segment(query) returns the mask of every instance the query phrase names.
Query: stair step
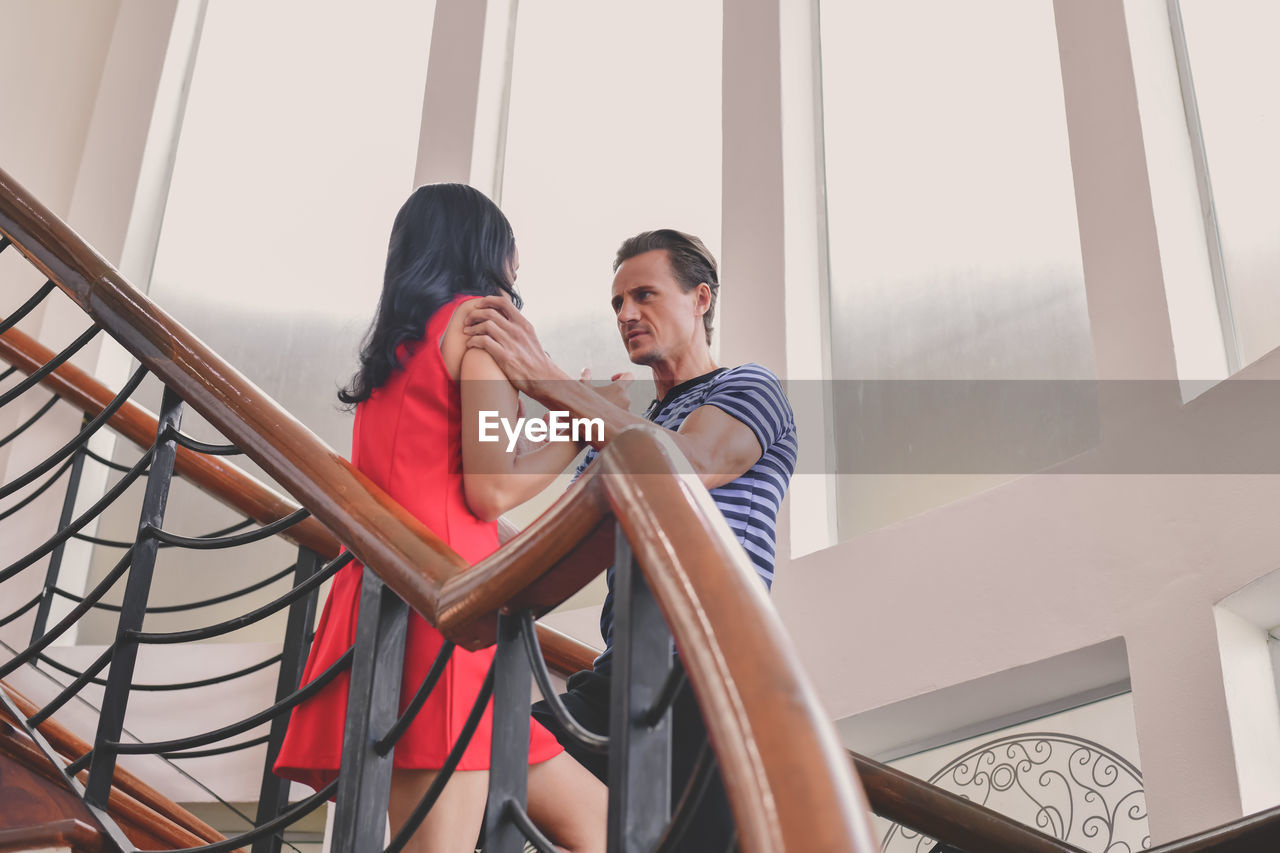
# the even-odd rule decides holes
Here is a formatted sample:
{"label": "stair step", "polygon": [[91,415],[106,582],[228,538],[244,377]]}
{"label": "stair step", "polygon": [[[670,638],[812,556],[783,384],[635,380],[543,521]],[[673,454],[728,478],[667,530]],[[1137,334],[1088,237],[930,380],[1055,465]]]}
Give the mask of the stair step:
{"label": "stair step", "polygon": [[22,850],[32,853],[100,853],[106,849],[102,831],[94,826],[77,819],[64,819],[12,829],[0,829],[0,853],[17,853]]}
{"label": "stair step", "polygon": [[[46,825],[69,818],[92,826],[98,824],[89,809],[67,785],[60,772],[31,738],[0,706],[0,827],[25,827],[31,824]],[[141,850],[160,850],[193,847],[223,840],[224,836],[123,769],[117,768],[108,801],[108,813],[133,844]],[[39,731],[63,758],[70,760],[89,750],[87,743],[51,719],[40,725]],[[2,685],[22,714],[31,716],[37,708],[8,685]],[[83,781],[88,772],[83,770],[79,778]],[[8,850],[0,845],[0,853]],[[43,809],[33,813],[32,808]]]}

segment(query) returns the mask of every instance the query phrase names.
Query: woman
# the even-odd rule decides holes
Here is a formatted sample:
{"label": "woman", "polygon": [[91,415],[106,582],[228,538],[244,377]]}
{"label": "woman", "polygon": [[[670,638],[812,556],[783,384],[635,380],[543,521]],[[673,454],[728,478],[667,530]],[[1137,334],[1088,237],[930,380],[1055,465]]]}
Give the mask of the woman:
{"label": "woman", "polygon": [[[479,442],[478,411],[495,411],[514,422],[518,412],[517,394],[487,353],[467,346],[462,330],[471,300],[483,295],[502,295],[521,306],[513,286],[519,261],[510,224],[498,208],[480,192],[458,183],[420,186],[398,212],[391,236],[383,288],[375,319],[362,347],[359,370],[338,399],[355,407],[352,462],[472,565],[498,548],[497,516],[535,495],[570,463],[578,448],[569,442],[548,443],[521,456],[506,453],[506,442]],[[402,825],[443,764],[474,701],[493,657],[493,648],[472,653],[457,648],[442,678],[395,748],[389,812],[393,834]],[[585,853],[604,850],[607,795],[602,784],[563,751],[552,735],[534,721],[531,729],[528,811],[535,823],[563,849]],[[473,850],[483,816],[488,784],[490,715],[488,711],[453,776],[406,850],[436,852]],[[275,772],[318,789],[333,779],[339,767],[349,678],[344,674],[294,710]],[[353,562],[337,575],[325,605],[303,679],[306,684],[341,656],[354,640],[362,565]],[[422,682],[444,639],[416,613],[410,616],[402,688],[402,709]]]}

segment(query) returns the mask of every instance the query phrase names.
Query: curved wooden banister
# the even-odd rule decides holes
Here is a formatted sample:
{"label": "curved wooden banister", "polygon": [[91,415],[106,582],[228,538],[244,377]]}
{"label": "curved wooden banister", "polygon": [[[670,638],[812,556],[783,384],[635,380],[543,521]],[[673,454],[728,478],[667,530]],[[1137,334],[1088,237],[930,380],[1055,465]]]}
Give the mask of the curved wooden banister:
{"label": "curved wooden banister", "polygon": [[127,350],[293,496],[305,496],[302,504],[364,563],[375,568],[384,581],[414,608],[435,623],[441,584],[466,569],[468,564],[422,524],[207,346],[126,281],[118,271],[4,171],[0,169],[0,229],[23,254]]}
{"label": "curved wooden banister", "polygon": [[1280,850],[1280,807],[1275,807],[1236,820],[1201,833],[1151,848],[1147,853],[1207,853],[1211,851],[1218,853],[1259,853]]}
{"label": "curved wooden banister", "polygon": [[591,483],[605,492],[680,649],[682,661],[708,726],[737,824],[745,837],[773,838],[769,849],[787,849],[787,838],[804,838],[804,850],[878,850],[867,816],[865,796],[847,766],[841,746],[808,680],[802,677],[799,659],[751,564],[715,504],[665,430],[651,425],[625,429],[600,454]]}
{"label": "curved wooden banister", "polygon": [[865,787],[873,811],[880,816],[935,839],[942,839],[959,848],[987,853],[1086,853],[1077,847],[1037,831],[1000,813],[944,790],[906,773],[850,751],[849,757]]}
{"label": "curved wooden banister", "polygon": [[[175,465],[175,473],[203,489],[224,504],[241,512],[261,524],[267,524],[285,517],[300,508],[297,503],[273,490],[222,457],[197,453],[179,445]],[[114,392],[68,361],[49,374],[41,384],[78,410],[92,417],[102,412],[114,397]],[[0,335],[0,358],[29,375],[53,357],[52,351],[18,329],[13,328]],[[108,423],[112,429],[141,448],[149,448],[156,437],[157,416],[131,401],[126,401]],[[279,535],[329,558],[338,554],[341,543],[315,518],[306,518]]]}
{"label": "curved wooden banister", "polygon": [[[280,494],[223,457],[200,454],[178,446],[175,472],[228,507],[244,514],[260,524],[268,524],[291,514],[300,508],[298,503]],[[65,362],[46,376],[40,384],[90,418],[99,415],[114,397],[114,392],[75,365]],[[598,651],[558,630],[539,623],[537,629],[544,658],[551,670],[567,675],[589,667]],[[14,327],[0,335],[0,359],[29,375],[53,357],[53,351]],[[108,421],[109,427],[142,449],[150,447],[159,424],[155,415],[132,401],[126,401]],[[328,561],[339,555],[342,546],[334,535],[315,519],[309,517],[279,534],[284,539],[309,548]],[[607,544],[612,547],[612,530],[609,526]],[[597,562],[597,573],[604,562]]]}
{"label": "curved wooden banister", "polygon": [[[930,784],[916,777],[849,750],[848,756],[866,793],[871,810],[883,818],[936,839],[943,839],[965,850],[980,850],[986,853],[1085,853],[1078,848],[1039,832],[1002,814]],[[569,671],[589,669],[600,650],[579,643],[580,647],[571,651],[563,662]]]}
{"label": "curved wooden banister", "polygon": [[562,601],[606,565],[609,514],[621,524],[677,642],[719,758],[743,848],[754,853],[785,850],[874,851],[864,797],[802,671],[797,658],[748,561],[705,489],[692,477],[670,438],[654,427],[634,427],[619,435],[585,476],[535,524],[471,569],[459,556],[369,480],[131,285],[106,261],[7,174],[0,169],[0,231],[102,327],[293,496],[412,607],[467,649],[494,643],[493,620],[499,610],[516,603],[542,611]]}
{"label": "curved wooden banister", "polygon": [[[1077,849],[875,761],[843,752],[796,664],[797,658],[734,537],[670,440],[658,428],[637,427],[620,434],[594,465],[550,510],[491,556],[470,569],[445,544],[204,345],[132,288],[105,260],[0,169],[0,231],[121,343],[312,511],[314,517],[295,526],[285,537],[332,558],[343,540],[402,597],[452,638],[473,649],[493,642],[493,619],[501,609],[527,607],[543,613],[575,592],[613,559],[613,517],[620,521],[679,645],[689,678],[705,714],[746,850],[872,851],[878,849],[865,820],[867,800],[843,765],[850,760],[865,783],[877,814],[968,849],[1014,853],[1081,853]],[[224,460],[179,450],[177,473],[262,524],[292,513],[299,506]],[[1155,849],[1160,853],[1268,849],[1280,844],[1280,809],[1273,809]],[[43,383],[82,411],[97,414],[114,394],[71,364],[63,364]],[[544,655],[562,673],[589,668],[596,649],[539,625]],[[53,353],[15,329],[0,336],[0,357],[29,374]],[[128,402],[110,425],[141,446],[149,446],[155,434],[155,416]]]}
{"label": "curved wooden banister", "polygon": [[[224,836],[212,827],[181,807],[123,768],[117,766],[113,775],[113,796],[121,795],[140,804],[193,836],[197,843],[210,843],[224,840]],[[38,726],[38,730],[58,753],[69,761],[87,753],[92,746],[54,719],[47,719]],[[27,717],[33,716],[40,708],[11,686],[0,682],[0,687],[10,698],[21,713]],[[78,775],[82,783],[87,777],[88,771],[84,770]]]}
{"label": "curved wooden banister", "polygon": [[67,850],[73,853],[101,853],[106,845],[99,830],[80,820],[69,819],[46,824],[16,829],[0,829],[0,851],[14,851]]}

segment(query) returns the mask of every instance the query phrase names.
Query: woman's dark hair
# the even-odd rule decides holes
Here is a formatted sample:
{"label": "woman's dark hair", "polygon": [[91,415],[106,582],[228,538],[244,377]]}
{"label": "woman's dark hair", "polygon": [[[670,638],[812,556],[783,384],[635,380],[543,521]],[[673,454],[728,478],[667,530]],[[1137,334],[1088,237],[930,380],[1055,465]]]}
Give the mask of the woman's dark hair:
{"label": "woman's dark hair", "polygon": [[368,399],[401,365],[400,346],[421,340],[432,314],[461,294],[492,295],[507,293],[518,309],[522,303],[512,284],[515,244],[512,228],[501,210],[480,191],[462,184],[442,183],[421,186],[413,192],[396,216],[391,233],[383,287],[374,320],[361,345],[359,368],[348,386],[338,391],[338,399],[349,407]]}

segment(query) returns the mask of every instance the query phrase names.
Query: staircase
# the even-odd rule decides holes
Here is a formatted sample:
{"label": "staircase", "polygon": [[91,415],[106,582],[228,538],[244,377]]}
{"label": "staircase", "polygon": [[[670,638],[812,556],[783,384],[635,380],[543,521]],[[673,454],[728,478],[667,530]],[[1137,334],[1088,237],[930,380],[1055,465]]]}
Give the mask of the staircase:
{"label": "staircase", "polygon": [[[48,281],[0,323],[0,410],[26,403],[0,448],[45,425],[49,414],[69,405],[83,420],[52,452],[0,487],[0,522],[11,524],[45,492],[64,495],[60,522],[0,570],[0,630],[28,638],[7,661],[0,654],[0,678],[10,682],[37,666],[62,687],[37,705],[10,686],[0,693],[0,850],[278,851],[288,827],[335,797],[334,850],[401,850],[416,821],[384,848],[383,825],[393,744],[433,687],[430,675],[402,715],[397,713],[399,666],[391,666],[410,606],[452,640],[443,650],[497,646],[495,666],[472,716],[494,699],[494,754],[525,766],[531,683],[550,691],[550,673],[588,668],[594,651],[534,622],[613,563],[638,591],[626,607],[666,623],[670,635],[632,637],[615,664],[615,679],[646,670],[657,674],[629,681],[647,706],[608,736],[609,760],[626,763],[664,730],[660,723],[679,689],[691,689],[702,711],[727,788],[742,850],[872,853],[869,808],[946,843],[937,851],[1075,853],[1079,850],[842,749],[741,549],[727,532],[705,490],[676,475],[683,460],[659,428],[623,432],[557,503],[512,541],[472,567],[142,294],[8,175],[0,170],[0,252],[20,252]],[[318,588],[354,556],[366,565],[358,639],[328,676],[349,669],[353,680],[342,771],[335,783],[300,802],[287,802],[288,786],[269,772],[290,709],[317,687],[298,689]],[[150,754],[177,762],[263,750],[255,828],[227,839],[121,768],[120,759]],[[274,696],[227,725],[160,741],[140,742],[125,736],[130,699],[145,691],[179,691],[221,686],[273,667],[277,674]],[[241,549],[266,540],[288,542],[293,564],[264,571],[250,586],[213,599],[165,606],[149,602],[156,561],[162,552]],[[288,614],[278,655],[213,677],[158,685],[138,679],[136,663],[153,646],[201,643],[277,614]],[[669,813],[641,783],[611,789],[610,850],[662,851],[678,840],[684,816],[699,805],[693,789]],[[526,817],[524,774],[493,772],[485,824],[487,853],[553,849]],[[243,516],[237,524],[190,536],[164,526],[169,487],[177,475]],[[59,353],[50,350],[15,327],[57,289],[85,312],[85,332]],[[1157,850],[1280,850],[1280,809]],[[115,640],[82,669],[61,662],[50,648],[90,612],[115,614]],[[105,387],[69,362],[99,335],[110,335],[139,365],[119,390]],[[76,538],[119,555],[112,569],[85,594],[64,588],[60,566],[65,545]],[[113,542],[83,532],[134,485],[144,491],[136,538]],[[86,510],[76,501],[81,476],[90,464],[110,468],[111,485]],[[139,448],[129,465],[97,455],[89,439],[107,429]],[[89,693],[97,710],[92,736],[79,737],[59,720]],[[200,442],[181,430],[186,408],[199,412],[224,438]],[[151,414],[133,399],[147,375],[164,387],[159,413]],[[184,630],[148,631],[146,617],[164,611],[184,614]],[[239,615],[210,623],[199,611],[232,600],[247,602]],[[271,488],[229,461],[243,454],[279,485]],[[680,645],[687,680],[667,670],[671,637]],[[435,802],[429,790],[417,810],[418,821]],[[667,472],[671,477],[633,476],[628,471]]]}
{"label": "staircase", "polygon": [[[102,850],[102,829],[97,819],[63,777],[59,766],[53,762],[24,726],[25,718],[36,715],[38,708],[18,692],[6,687],[5,693],[24,719],[14,718],[7,707],[0,712],[0,753],[6,769],[0,780],[0,824],[10,832],[38,832],[56,826],[54,834],[70,832],[63,842],[74,850]],[[117,768],[108,801],[107,813],[136,848],[146,850],[191,847],[224,840],[221,834],[126,771]],[[65,763],[89,750],[89,745],[50,718],[39,727],[38,733]]]}
{"label": "staircase", "polygon": [[[141,455],[88,511],[66,511],[57,531],[0,571],[0,584],[27,583],[27,593],[5,597],[17,607],[0,618],[32,625],[32,643],[0,668],[5,679],[28,665],[53,666],[48,647],[120,586],[116,640],[90,665],[67,672],[67,687],[37,711],[5,699],[15,730],[24,729],[99,824],[106,849],[140,847],[109,812],[120,757],[153,753],[175,760],[275,743],[287,711],[303,696],[295,688],[314,591],[354,553],[368,567],[363,598],[372,610],[344,664],[370,688],[351,692],[366,703],[349,709],[343,772],[333,787],[289,805],[265,773],[256,829],[200,849],[272,848],[284,828],[336,794],[335,849],[380,850],[390,749],[418,702],[397,719],[389,667],[374,666],[413,607],[462,648],[499,647],[492,683],[496,731],[514,731],[510,744],[493,744],[497,755],[525,749],[517,730],[527,724],[530,683],[547,679],[534,621],[600,572],[617,552],[652,594],[636,604],[659,612],[683,650],[689,685],[704,710],[746,850],[872,850],[865,799],[738,545],[717,526],[708,496],[675,478],[585,475],[552,509],[492,556],[470,568],[436,537],[141,294],[6,174],[0,173],[0,233],[50,280],[3,322],[3,358],[28,377],[0,391],[5,405],[42,386],[84,412],[83,427],[54,453],[0,488],[0,499],[50,487],[77,465],[97,464],[86,443],[98,429],[112,428],[141,447]],[[215,731],[139,745],[122,736],[130,696],[147,685],[135,683],[134,664],[148,646],[206,640],[287,609],[294,634],[283,640],[276,702]],[[183,631],[146,631],[144,624],[155,561],[162,549],[235,549],[277,535],[298,544],[292,589],[234,619]],[[57,552],[136,481],[145,492],[136,540],[97,546],[118,548],[119,560],[99,584],[82,596],[58,586]],[[164,528],[169,479],[176,474],[211,491],[247,516],[243,525],[189,537]],[[524,780],[493,772],[486,849],[548,848],[523,814]],[[38,728],[90,684],[102,688],[99,719],[90,746],[68,762],[37,735]],[[50,353],[13,327],[57,287],[85,311],[85,333],[61,353]],[[140,366],[120,390],[102,390],[66,362],[99,334],[109,334],[137,359]],[[660,430],[639,430],[621,435],[597,469],[676,471],[679,455]],[[656,839],[681,820],[657,810],[639,811],[639,791],[615,792],[619,845],[646,834]],[[217,445],[195,440],[181,431],[182,411],[189,405],[226,439]],[[164,383],[164,400],[154,418],[130,400],[148,373]],[[262,486],[226,460],[240,453],[257,464],[286,494]],[[610,754],[625,760],[641,727],[638,723],[609,737]],[[636,657],[666,657],[667,638],[638,637]],[[755,626],[750,639],[726,645],[744,619]],[[54,598],[72,601],[70,613],[50,621]],[[656,526],[667,533],[660,541],[643,535]],[[656,698],[663,690],[660,678],[647,687]],[[756,736],[781,730],[787,738]]]}

